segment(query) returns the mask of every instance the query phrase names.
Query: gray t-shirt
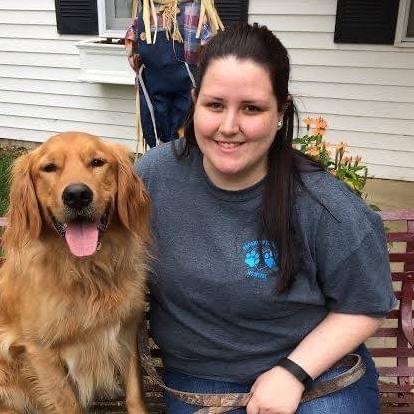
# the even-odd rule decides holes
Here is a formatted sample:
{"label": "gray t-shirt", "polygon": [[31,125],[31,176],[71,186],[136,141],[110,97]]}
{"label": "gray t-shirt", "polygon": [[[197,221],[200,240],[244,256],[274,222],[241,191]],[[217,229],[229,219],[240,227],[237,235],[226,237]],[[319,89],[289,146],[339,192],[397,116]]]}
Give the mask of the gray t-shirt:
{"label": "gray t-shirt", "polygon": [[152,227],[154,239],[154,257],[150,282],[152,296],[150,318],[152,336],[161,349],[164,366],[200,377],[235,382],[250,382],[263,372],[274,366],[280,358],[289,354],[305,336],[325,318],[329,311],[357,314],[366,314],[382,317],[395,305],[382,220],[342,183],[327,172],[304,173],[303,179],[309,191],[298,190],[297,209],[299,233],[302,243],[302,268],[290,290],[282,294],[276,292],[277,258],[271,254],[268,242],[262,241],[262,255],[259,250],[258,223],[263,187],[263,181],[242,191],[228,191],[215,187],[205,174],[198,149],[191,150],[190,156],[178,160],[173,153],[172,143],[166,143],[149,151],[138,162],[136,168],[148,189],[152,202]]}

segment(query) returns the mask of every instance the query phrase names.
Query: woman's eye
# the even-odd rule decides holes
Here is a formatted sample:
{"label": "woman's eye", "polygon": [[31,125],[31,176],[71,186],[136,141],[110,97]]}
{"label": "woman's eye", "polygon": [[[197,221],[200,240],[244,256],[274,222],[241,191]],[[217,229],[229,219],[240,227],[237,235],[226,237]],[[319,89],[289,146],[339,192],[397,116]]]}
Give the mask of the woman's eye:
{"label": "woman's eye", "polygon": [[56,164],[51,162],[52,163],[48,163],[41,167],[41,170],[48,173],[53,172],[55,172],[57,170],[57,166]]}
{"label": "woman's eye", "polygon": [[223,106],[221,103],[217,102],[210,102],[212,103],[208,103],[207,105],[210,109],[215,110],[220,110],[224,107]]}
{"label": "woman's eye", "polygon": [[106,160],[99,158],[95,158],[91,160],[90,166],[94,168],[103,166],[106,162]]}
{"label": "woman's eye", "polygon": [[260,112],[260,108],[256,107],[258,106],[252,105],[246,105],[244,109],[244,111],[249,113]]}

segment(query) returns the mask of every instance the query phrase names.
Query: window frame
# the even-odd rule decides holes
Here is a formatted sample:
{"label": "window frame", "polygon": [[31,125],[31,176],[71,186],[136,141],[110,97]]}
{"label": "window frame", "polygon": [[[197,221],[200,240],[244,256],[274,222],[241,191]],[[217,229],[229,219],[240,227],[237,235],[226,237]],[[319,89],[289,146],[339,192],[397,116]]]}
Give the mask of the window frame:
{"label": "window frame", "polygon": [[115,38],[120,39],[124,38],[127,28],[131,24],[133,20],[132,16],[128,18],[118,18],[112,17],[115,19],[125,21],[126,28],[122,30],[116,30],[107,28],[108,25],[106,9],[106,2],[110,1],[114,2],[116,0],[97,0],[98,23],[99,33],[99,37],[106,38]]}
{"label": "window frame", "polygon": [[408,24],[410,9],[410,7],[414,7],[414,0],[400,0],[396,31],[395,40],[394,45],[398,47],[414,47],[414,37],[407,37]]}

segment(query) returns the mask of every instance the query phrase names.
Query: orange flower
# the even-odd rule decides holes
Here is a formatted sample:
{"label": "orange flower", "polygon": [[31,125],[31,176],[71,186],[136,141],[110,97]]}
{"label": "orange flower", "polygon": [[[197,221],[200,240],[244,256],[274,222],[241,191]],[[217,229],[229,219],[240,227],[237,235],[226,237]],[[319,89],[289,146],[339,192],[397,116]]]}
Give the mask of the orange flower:
{"label": "orange flower", "polygon": [[340,142],[340,143],[336,145],[336,149],[339,151],[343,150],[344,151],[345,151],[348,145],[344,142]]}
{"label": "orange flower", "polygon": [[303,121],[306,126],[308,127],[314,123],[314,119],[309,116],[307,116]]}
{"label": "orange flower", "polygon": [[326,131],[323,129],[317,128],[313,128],[312,131],[312,135],[316,136],[318,135],[322,136],[324,135]]}
{"label": "orange flower", "polygon": [[320,153],[320,151],[318,147],[316,146],[310,146],[306,151],[306,153],[312,157],[319,157]]}
{"label": "orange flower", "polygon": [[328,125],[326,120],[325,120],[320,116],[315,120],[315,124],[316,128],[321,129],[326,129]]}

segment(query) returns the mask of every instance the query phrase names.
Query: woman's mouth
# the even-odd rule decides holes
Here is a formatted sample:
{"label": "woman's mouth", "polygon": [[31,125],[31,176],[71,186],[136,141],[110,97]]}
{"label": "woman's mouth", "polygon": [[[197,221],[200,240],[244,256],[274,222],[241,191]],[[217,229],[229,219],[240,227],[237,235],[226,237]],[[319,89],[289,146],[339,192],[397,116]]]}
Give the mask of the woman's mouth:
{"label": "woman's mouth", "polygon": [[223,149],[227,149],[229,150],[234,149],[242,145],[244,143],[242,142],[234,141],[230,142],[224,141],[215,141],[218,146]]}

